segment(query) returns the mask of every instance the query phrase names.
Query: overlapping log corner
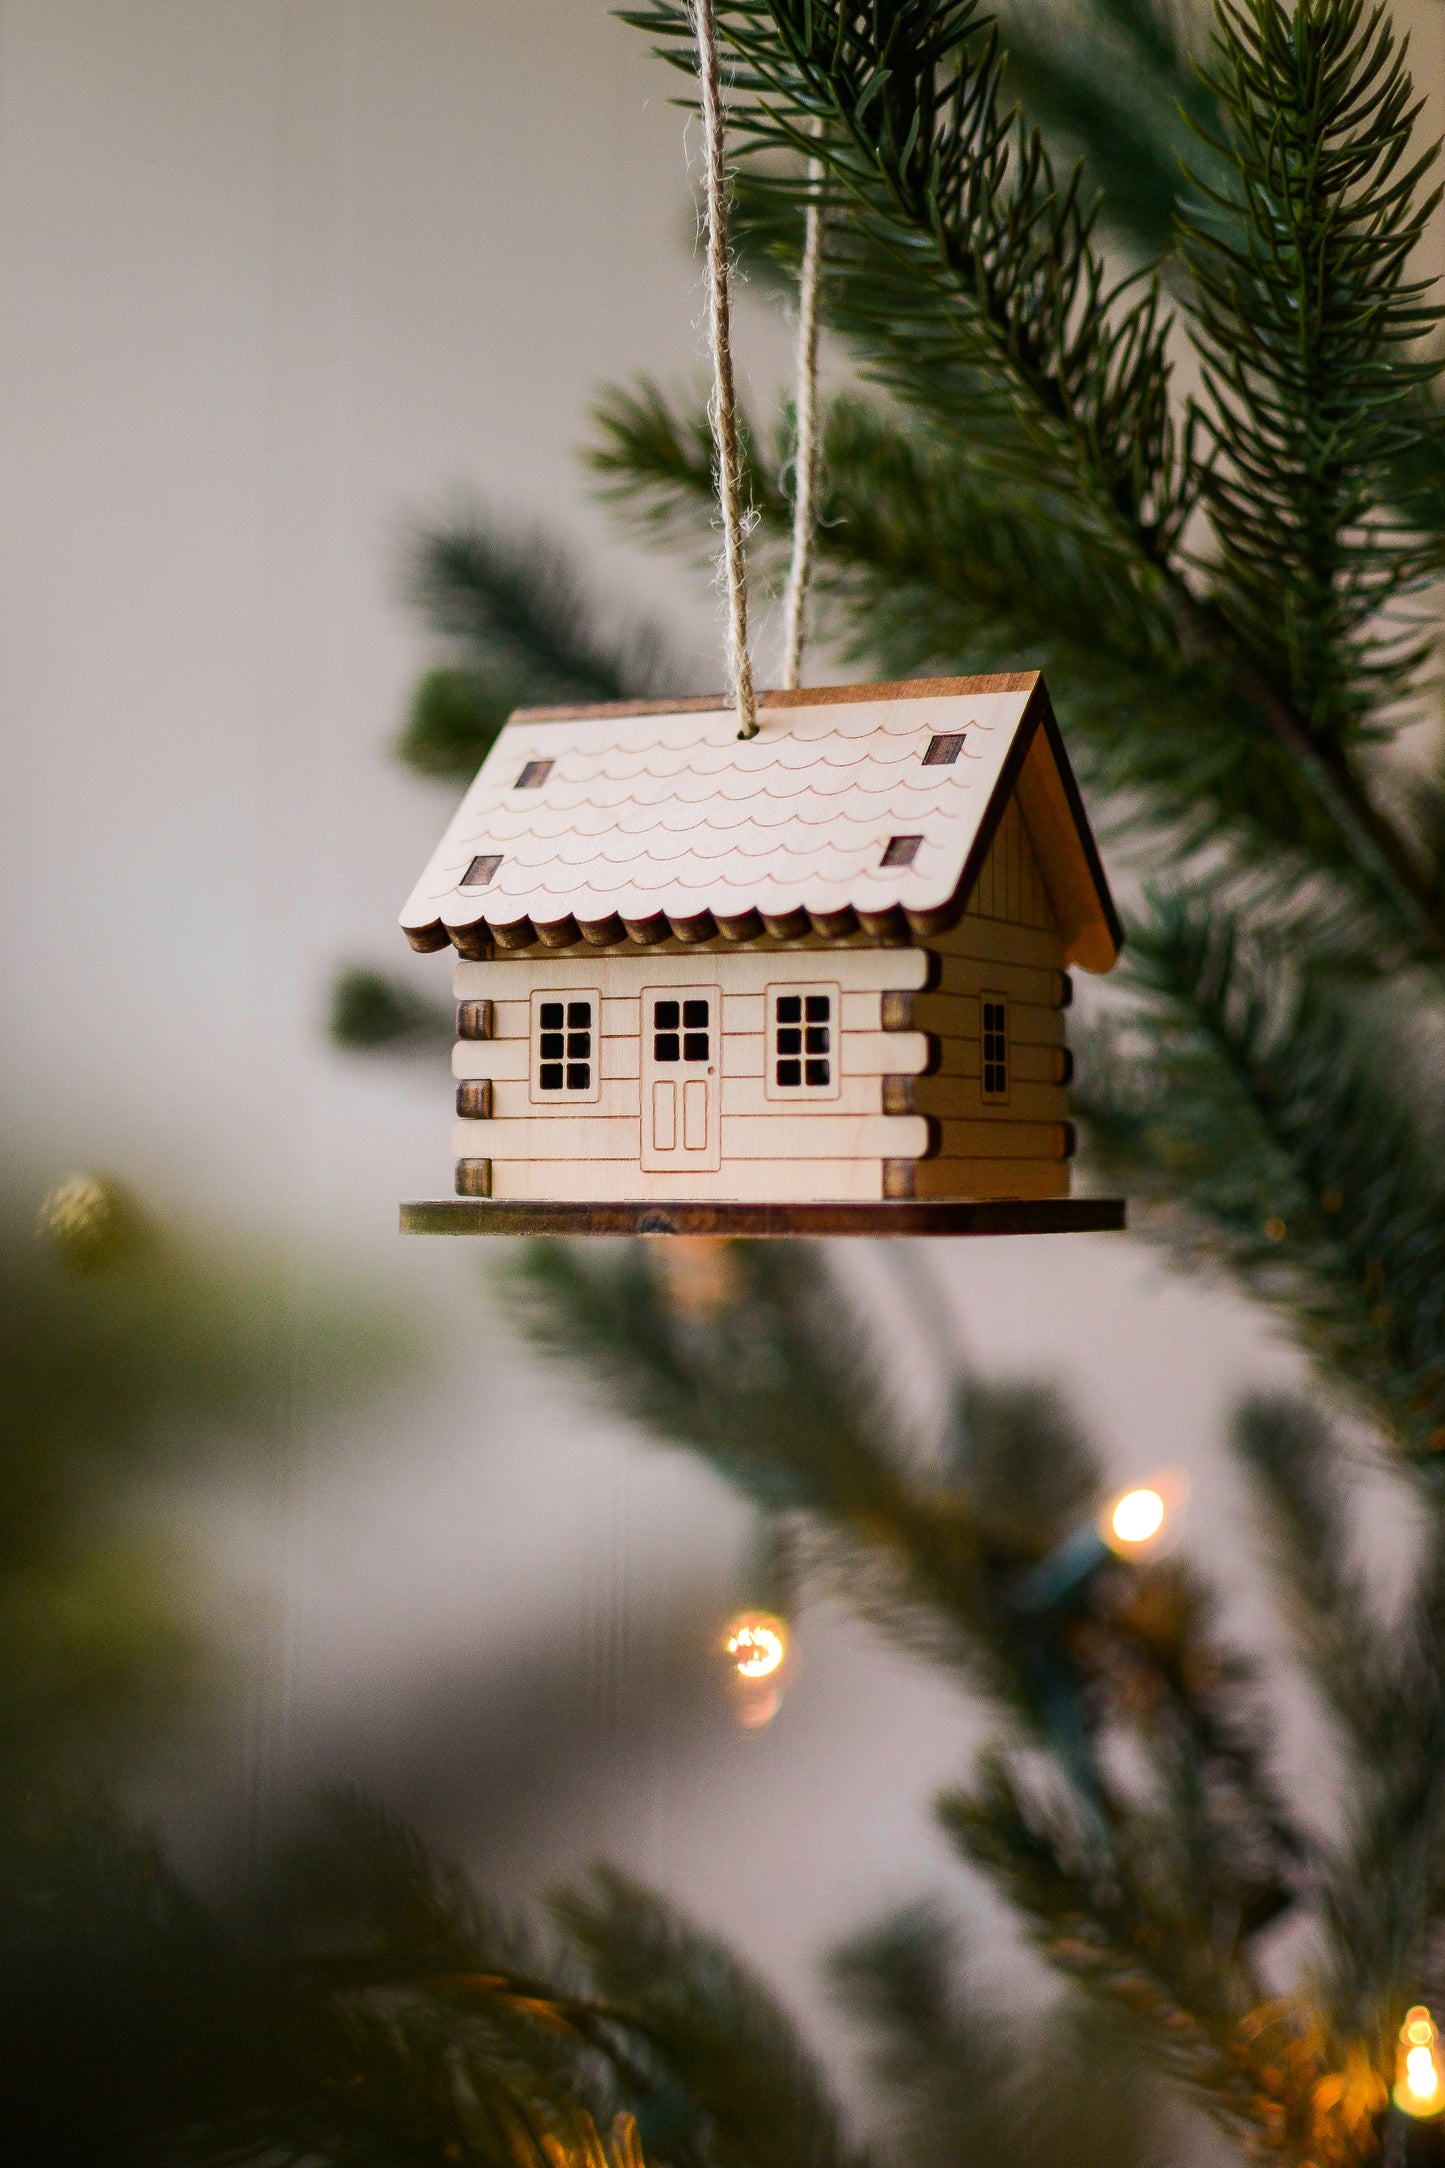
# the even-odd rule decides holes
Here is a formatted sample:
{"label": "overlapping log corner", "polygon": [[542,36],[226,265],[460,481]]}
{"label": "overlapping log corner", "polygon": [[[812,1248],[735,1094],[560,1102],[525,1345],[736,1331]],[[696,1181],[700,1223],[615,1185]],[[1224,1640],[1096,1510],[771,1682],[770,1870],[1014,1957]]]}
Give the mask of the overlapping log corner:
{"label": "overlapping log corner", "polygon": [[1042,677],[1032,673],[764,694],[756,738],[740,741],[732,708],[718,699],[518,712],[500,734],[400,917],[413,948],[457,950],[455,1197],[403,1206],[403,1228],[427,1232],[992,1233],[1122,1227],[1120,1200],[1070,1197],[1070,967],[1108,972],[1120,952],[1120,924]]}

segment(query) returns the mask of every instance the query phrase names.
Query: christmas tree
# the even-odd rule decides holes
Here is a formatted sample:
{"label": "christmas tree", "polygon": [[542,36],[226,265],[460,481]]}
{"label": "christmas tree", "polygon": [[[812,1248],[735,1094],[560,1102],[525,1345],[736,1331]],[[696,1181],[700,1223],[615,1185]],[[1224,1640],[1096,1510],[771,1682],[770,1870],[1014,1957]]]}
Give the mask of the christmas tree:
{"label": "christmas tree", "polygon": [[[876,2028],[899,2148],[953,2157],[1081,2159],[1080,2127],[1113,2108],[1101,2158],[1164,2146],[1159,2087],[1207,2115],[1246,2156],[1322,2164],[1404,2155],[1434,2135],[1390,2103],[1424,2108],[1440,2075],[1428,2026],[1400,2041],[1406,2014],[1438,1997],[1445,1832],[1441,1455],[1445,1445],[1445,1233],[1436,1042],[1445,987],[1445,765],[1429,714],[1430,592],[1445,545],[1445,451],[1428,350],[1441,313],[1415,262],[1434,205],[1433,146],[1389,12],[1354,0],[1244,0],[1200,20],[1156,0],[987,12],[973,0],[721,0],[742,247],[789,295],[809,202],[825,214],[824,316],[852,380],[826,413],[814,635],[859,677],[1043,666],[1116,863],[1136,876],[1126,997],[1096,1022],[1079,1065],[1089,1167],[1128,1188],[1137,1221],[1186,1271],[1222,1275],[1269,1310],[1312,1362],[1318,1394],[1241,1406],[1227,1442],[1250,1478],[1282,1605],[1337,1749],[1338,1811],[1287,1795],[1270,1752],[1270,1706],[1188,1567],[1124,1565],[1088,1539],[1102,1478],[1068,1413],[1051,1397],[960,1375],[949,1426],[921,1456],[822,1258],[798,1247],[737,1247],[704,1279],[638,1247],[616,1259],[539,1247],[522,1270],[532,1330],[661,1442],[700,1453],[769,1518],[790,1561],[993,1704],[998,1743],[939,1814],[964,1859],[993,1879],[1060,1986],[1048,2024],[996,2028],[971,2003],[937,1919],[911,1914],[843,1953],[839,1979]],[[476,525],[431,533],[417,550],[418,592],[453,659],[421,684],[400,750],[427,773],[468,776],[513,702],[678,689],[656,635],[612,638],[550,546]],[[607,494],[641,535],[700,557],[713,514],[712,440],[702,403],[644,381],[603,397],[592,459]],[[1400,1535],[1421,1520],[1419,1564],[1398,1616],[1386,1616],[1355,1542],[1354,1485],[1365,1431],[1392,1474]],[[777,573],[792,517],[792,416],[787,409],[746,429],[754,569]],[[696,1973],[679,1959],[671,1981],[614,1955],[606,1990],[675,2050],[701,2017]],[[688,9],[660,0],[629,17],[682,72],[695,65]]]}

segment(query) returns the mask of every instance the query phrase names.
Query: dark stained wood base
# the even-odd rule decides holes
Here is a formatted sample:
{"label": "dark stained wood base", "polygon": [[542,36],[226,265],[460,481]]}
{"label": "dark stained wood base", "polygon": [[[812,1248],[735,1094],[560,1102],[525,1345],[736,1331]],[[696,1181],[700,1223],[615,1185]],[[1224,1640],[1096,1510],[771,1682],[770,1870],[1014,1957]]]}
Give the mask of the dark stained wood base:
{"label": "dark stained wood base", "polygon": [[965,1236],[1114,1231],[1126,1226],[1126,1201],[1108,1198],[1033,1200],[814,1203],[792,1204],[712,1202],[678,1203],[627,1202],[597,1203],[502,1201],[466,1197],[402,1203],[399,1219],[402,1233],[493,1236],[702,1235],[737,1237],[912,1236]]}

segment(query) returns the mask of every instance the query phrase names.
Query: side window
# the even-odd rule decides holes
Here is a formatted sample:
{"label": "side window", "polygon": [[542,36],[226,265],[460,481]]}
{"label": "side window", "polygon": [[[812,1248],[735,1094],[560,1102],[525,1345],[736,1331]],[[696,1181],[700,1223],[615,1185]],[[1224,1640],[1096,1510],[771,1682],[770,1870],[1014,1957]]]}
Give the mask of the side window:
{"label": "side window", "polygon": [[982,1096],[985,1101],[1001,1102],[1009,1096],[1009,1066],[1007,1003],[1005,995],[985,992],[981,997],[981,1060]]}
{"label": "side window", "polygon": [[597,990],[534,993],[531,1002],[530,1096],[535,1103],[545,1104],[595,1100],[600,1092],[600,1045],[601,1000]]}
{"label": "side window", "polygon": [[841,991],[835,984],[774,986],[766,988],[765,1088],[768,1097],[783,1099],[837,1097],[839,1089]]}

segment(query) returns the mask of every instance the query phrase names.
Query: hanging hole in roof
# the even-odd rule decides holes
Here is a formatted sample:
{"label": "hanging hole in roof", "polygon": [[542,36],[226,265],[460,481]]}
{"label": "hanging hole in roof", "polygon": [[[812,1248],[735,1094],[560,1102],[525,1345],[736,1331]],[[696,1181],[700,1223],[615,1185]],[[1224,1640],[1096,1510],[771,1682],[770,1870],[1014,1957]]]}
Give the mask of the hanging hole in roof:
{"label": "hanging hole in roof", "polygon": [[898,868],[912,866],[924,839],[921,834],[894,836],[890,838],[880,863],[883,868]]}
{"label": "hanging hole in roof", "polygon": [[531,789],[540,788],[546,781],[554,765],[552,758],[527,760],[513,787],[517,789]]}
{"label": "hanging hole in roof", "polygon": [[943,765],[956,763],[965,743],[965,732],[935,734],[931,738],[923,756],[923,765]]}
{"label": "hanging hole in roof", "polygon": [[474,856],[465,874],[458,885],[463,888],[478,888],[488,886],[495,876],[502,862],[502,854]]}

